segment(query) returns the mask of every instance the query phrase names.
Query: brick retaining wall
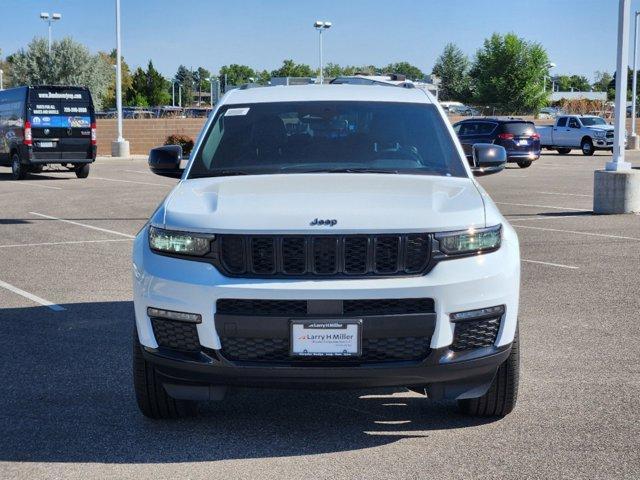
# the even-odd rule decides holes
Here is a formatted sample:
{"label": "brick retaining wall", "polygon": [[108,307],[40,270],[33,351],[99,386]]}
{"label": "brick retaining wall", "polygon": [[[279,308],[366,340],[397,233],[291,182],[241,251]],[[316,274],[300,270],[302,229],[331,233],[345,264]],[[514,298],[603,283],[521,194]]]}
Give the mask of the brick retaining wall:
{"label": "brick retaining wall", "polygon": [[[147,154],[151,148],[164,144],[166,137],[171,134],[182,134],[190,136],[195,140],[203,126],[206,118],[169,118],[165,119],[123,119],[123,132],[125,139],[129,141],[131,154]],[[97,119],[98,155],[111,155],[111,142],[117,138],[117,119]]]}

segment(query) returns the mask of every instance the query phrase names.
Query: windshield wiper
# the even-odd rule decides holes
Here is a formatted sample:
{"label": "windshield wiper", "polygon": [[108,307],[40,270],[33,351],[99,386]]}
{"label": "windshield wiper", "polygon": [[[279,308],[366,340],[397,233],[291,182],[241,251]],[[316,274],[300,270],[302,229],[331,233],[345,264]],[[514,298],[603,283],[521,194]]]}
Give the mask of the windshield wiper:
{"label": "windshield wiper", "polygon": [[343,168],[339,169],[321,169],[305,170],[295,171],[295,173],[371,173],[394,174],[398,174],[401,172],[398,170],[383,169],[367,168]]}
{"label": "windshield wiper", "polygon": [[190,175],[190,178],[204,178],[208,177],[229,176],[234,176],[251,175],[255,173],[240,170],[226,169],[222,170],[218,170],[205,173],[197,173]]}

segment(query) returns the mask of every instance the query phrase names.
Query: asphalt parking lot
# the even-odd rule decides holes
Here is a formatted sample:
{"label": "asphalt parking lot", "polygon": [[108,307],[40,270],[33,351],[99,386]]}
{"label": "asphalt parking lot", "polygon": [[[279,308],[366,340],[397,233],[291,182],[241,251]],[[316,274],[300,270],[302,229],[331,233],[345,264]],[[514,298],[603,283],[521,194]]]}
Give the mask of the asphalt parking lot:
{"label": "asphalt parking lot", "polygon": [[0,168],[0,348],[2,391],[0,403],[0,478],[239,478],[396,478],[640,478],[640,333],[639,310],[640,216],[592,216],[593,171],[604,166],[609,154],[563,156],[547,153],[529,169],[512,168],[480,180],[519,233],[523,258],[520,324],[523,372],[517,410],[501,421],[472,420],[457,413],[453,404],[429,402],[416,394],[398,390],[355,392],[304,392],[251,390],[232,392],[224,402],[205,406],[200,417],[183,421],[155,422],[142,417],[135,404],[131,378],[131,334],[133,319],[130,274],[131,240],[175,182],[147,172],[144,160],[99,160],[86,181],[67,173],[34,175],[21,182],[11,182],[9,169]]}

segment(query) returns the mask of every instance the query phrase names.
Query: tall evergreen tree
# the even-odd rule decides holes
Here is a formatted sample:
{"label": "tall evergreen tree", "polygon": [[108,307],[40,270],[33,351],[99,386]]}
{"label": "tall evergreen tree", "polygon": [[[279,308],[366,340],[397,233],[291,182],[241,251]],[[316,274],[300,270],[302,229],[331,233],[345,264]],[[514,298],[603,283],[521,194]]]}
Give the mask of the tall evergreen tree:
{"label": "tall evergreen tree", "polygon": [[454,100],[464,102],[468,101],[471,95],[471,80],[469,74],[470,63],[468,58],[454,43],[448,43],[434,65],[432,73],[441,80],[441,84],[439,94],[439,99],[444,100]]}

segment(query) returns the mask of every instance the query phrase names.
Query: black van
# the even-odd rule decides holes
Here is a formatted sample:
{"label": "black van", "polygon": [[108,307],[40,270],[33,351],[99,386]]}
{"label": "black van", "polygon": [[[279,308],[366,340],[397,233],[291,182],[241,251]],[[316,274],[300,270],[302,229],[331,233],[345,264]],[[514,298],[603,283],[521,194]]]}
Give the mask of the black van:
{"label": "black van", "polygon": [[87,178],[91,164],[96,159],[96,135],[95,112],[90,92],[86,87],[68,86],[30,86],[10,89],[0,91],[0,165],[11,166],[14,179],[23,179],[28,172],[40,173],[45,165],[59,164],[75,172],[78,178]]}

